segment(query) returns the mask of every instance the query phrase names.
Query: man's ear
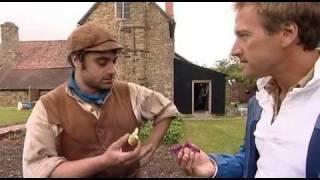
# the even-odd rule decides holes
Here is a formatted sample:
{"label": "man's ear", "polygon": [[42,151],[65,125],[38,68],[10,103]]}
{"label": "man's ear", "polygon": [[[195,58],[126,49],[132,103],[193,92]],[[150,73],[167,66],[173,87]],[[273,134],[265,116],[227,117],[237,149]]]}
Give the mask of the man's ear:
{"label": "man's ear", "polygon": [[81,63],[79,57],[74,55],[74,56],[71,57],[71,60],[75,68],[77,68],[81,67]]}
{"label": "man's ear", "polygon": [[290,46],[290,45],[298,43],[299,38],[298,36],[298,32],[299,30],[297,24],[292,22],[288,22],[282,26],[281,35],[282,37],[281,46],[285,48],[286,47]]}

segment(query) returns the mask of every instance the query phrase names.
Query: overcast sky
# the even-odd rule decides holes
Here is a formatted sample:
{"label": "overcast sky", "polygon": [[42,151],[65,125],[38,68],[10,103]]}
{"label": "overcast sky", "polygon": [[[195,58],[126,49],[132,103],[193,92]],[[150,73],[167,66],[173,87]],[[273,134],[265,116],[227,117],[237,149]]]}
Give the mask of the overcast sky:
{"label": "overcast sky", "polygon": [[[175,38],[175,51],[192,62],[199,65],[205,65],[209,67],[213,66],[216,60],[227,58],[230,52],[235,37],[233,33],[234,23],[234,13],[232,9],[232,4],[228,2],[174,2],[174,14],[176,23]],[[65,40],[74,28],[83,15],[87,12],[94,2],[45,2],[21,3],[13,2],[0,2],[0,24],[9,21],[15,23],[19,28],[19,38],[24,41],[37,40]],[[164,2],[160,2],[159,4],[164,10]]]}

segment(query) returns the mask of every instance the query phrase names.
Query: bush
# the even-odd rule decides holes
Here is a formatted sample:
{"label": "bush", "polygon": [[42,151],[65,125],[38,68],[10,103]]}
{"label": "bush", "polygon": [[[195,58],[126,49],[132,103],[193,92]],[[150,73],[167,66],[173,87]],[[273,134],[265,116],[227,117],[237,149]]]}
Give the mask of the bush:
{"label": "bush", "polygon": [[[172,120],[171,124],[166,133],[162,141],[162,143],[169,145],[178,143],[183,136],[183,121],[181,117],[178,117],[173,120]],[[139,132],[139,137],[143,143],[146,140],[151,132],[152,127],[152,123],[149,121],[147,121],[142,127]]]}

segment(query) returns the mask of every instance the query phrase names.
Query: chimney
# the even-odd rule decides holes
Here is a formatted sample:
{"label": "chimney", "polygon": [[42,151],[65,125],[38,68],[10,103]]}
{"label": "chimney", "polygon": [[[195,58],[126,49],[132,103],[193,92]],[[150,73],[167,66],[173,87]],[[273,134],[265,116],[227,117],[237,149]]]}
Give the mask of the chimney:
{"label": "chimney", "polygon": [[165,2],[165,10],[168,15],[173,19],[174,18],[173,7],[173,2]]}
{"label": "chimney", "polygon": [[18,32],[18,27],[13,23],[9,22],[5,22],[5,23],[0,25],[1,29],[1,41],[2,47],[7,48],[15,46],[18,42],[19,41]]}

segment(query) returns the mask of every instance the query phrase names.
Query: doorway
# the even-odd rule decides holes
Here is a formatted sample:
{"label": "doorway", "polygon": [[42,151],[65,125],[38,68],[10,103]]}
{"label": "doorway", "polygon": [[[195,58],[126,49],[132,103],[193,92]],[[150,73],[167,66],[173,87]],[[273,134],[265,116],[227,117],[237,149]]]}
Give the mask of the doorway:
{"label": "doorway", "polygon": [[192,82],[192,113],[204,113],[211,114],[211,81],[209,80],[196,80]]}

